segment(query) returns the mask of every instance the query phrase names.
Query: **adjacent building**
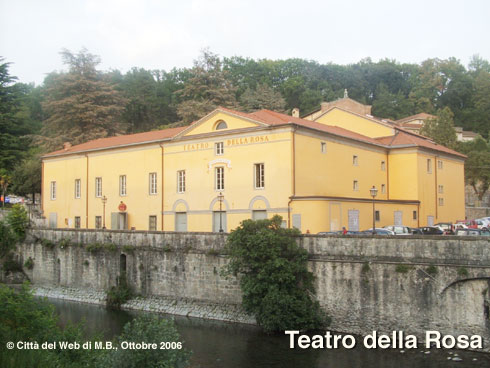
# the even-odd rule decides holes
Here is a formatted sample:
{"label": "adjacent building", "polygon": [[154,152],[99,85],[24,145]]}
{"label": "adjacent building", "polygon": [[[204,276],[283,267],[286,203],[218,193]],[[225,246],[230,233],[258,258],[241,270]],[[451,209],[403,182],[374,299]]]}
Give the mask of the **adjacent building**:
{"label": "adjacent building", "polygon": [[[169,231],[230,231],[246,218],[261,219],[277,214],[284,218],[283,225],[312,233],[342,229],[361,230],[372,227],[373,215],[377,226],[400,224],[414,227],[464,219],[464,162],[465,156],[387,121],[374,118],[370,113],[370,108],[350,99],[346,96],[303,118],[295,110],[291,116],[267,110],[245,113],[224,108],[218,108],[189,126],[95,140],[50,153],[43,157],[42,199],[44,215],[50,227],[127,229]],[[371,196],[373,185],[377,190],[376,198]]]}

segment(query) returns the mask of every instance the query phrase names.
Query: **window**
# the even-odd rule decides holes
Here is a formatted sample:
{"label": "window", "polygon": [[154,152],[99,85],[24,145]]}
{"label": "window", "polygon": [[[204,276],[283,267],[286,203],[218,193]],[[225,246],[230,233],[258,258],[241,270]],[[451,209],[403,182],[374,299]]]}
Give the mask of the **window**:
{"label": "window", "polygon": [[417,220],[417,211],[413,211],[413,220]]}
{"label": "window", "polygon": [[326,153],[327,148],[326,146],[326,142],[321,142],[321,153],[324,153],[322,154]]}
{"label": "window", "polygon": [[122,196],[126,196],[127,194],[126,177],[126,175],[120,175],[119,180],[119,195]]}
{"label": "window", "polygon": [[358,166],[358,157],[359,156],[355,155],[353,157],[353,164],[354,166]]}
{"label": "window", "polygon": [[443,169],[443,161],[439,160],[438,161],[438,169]]}
{"label": "window", "polygon": [[375,221],[379,222],[380,220],[380,211],[376,210],[375,213]]}
{"label": "window", "polygon": [[100,216],[95,216],[95,228],[97,229],[101,229],[102,227],[102,217]]}
{"label": "window", "polygon": [[152,215],[150,216],[149,217],[149,231],[155,231],[157,230],[156,225],[157,227],[157,216],[153,215]]}
{"label": "window", "polygon": [[95,180],[95,196],[98,197],[102,197],[102,178],[100,177],[96,177]]}
{"label": "window", "polygon": [[442,185],[438,185],[438,192],[442,194],[443,192],[444,194],[444,186]]}
{"label": "window", "polygon": [[157,173],[154,172],[149,174],[149,194],[152,195],[156,195],[157,193]]}
{"label": "window", "polygon": [[432,160],[431,159],[427,159],[427,173],[432,173],[432,162],[431,162]]}
{"label": "window", "polygon": [[180,193],[184,193],[186,189],[185,172],[185,170],[181,170],[177,172],[177,192]]}
{"label": "window", "polygon": [[381,161],[381,170],[384,171],[386,170],[386,165],[385,161]]}
{"label": "window", "polygon": [[265,183],[264,164],[262,163],[258,164],[254,164],[254,169],[255,181],[254,179],[255,185],[255,189],[262,189],[265,187]]}
{"label": "window", "polygon": [[50,194],[51,200],[56,200],[57,190],[56,185],[56,181],[52,181],[50,185]]}
{"label": "window", "polygon": [[214,129],[219,130],[226,129],[228,128],[226,122],[222,121],[219,121],[218,123],[217,121],[216,128]]}
{"label": "window", "polygon": [[444,198],[439,198],[439,206],[444,206]]}
{"label": "window", "polygon": [[224,190],[224,167],[216,167],[215,170],[215,190]]}
{"label": "window", "polygon": [[358,191],[359,189],[358,181],[356,180],[354,180],[353,183],[353,189],[354,191]]}
{"label": "window", "polygon": [[81,225],[81,218],[78,216],[76,216],[75,219],[75,227],[76,229],[80,229]]}
{"label": "window", "polygon": [[75,198],[78,199],[81,197],[81,179],[75,179]]}
{"label": "window", "polygon": [[381,192],[382,194],[386,193],[386,188],[385,184],[381,184]]}
{"label": "window", "polygon": [[215,144],[215,155],[223,155],[224,153],[224,143],[222,142],[218,142],[216,143]]}

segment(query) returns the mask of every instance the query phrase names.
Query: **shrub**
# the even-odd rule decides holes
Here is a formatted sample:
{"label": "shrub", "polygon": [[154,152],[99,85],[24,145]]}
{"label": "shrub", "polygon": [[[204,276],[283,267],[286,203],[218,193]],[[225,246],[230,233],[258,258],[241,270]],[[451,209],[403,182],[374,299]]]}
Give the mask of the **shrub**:
{"label": "shrub", "polygon": [[124,245],[122,248],[123,252],[128,253],[132,253],[130,254],[134,253],[135,247],[131,245]]}
{"label": "shrub", "polygon": [[126,367],[130,368],[146,367],[150,368],[157,367],[171,367],[178,368],[188,366],[188,361],[191,353],[183,348],[181,339],[175,326],[173,320],[168,320],[152,315],[144,315],[136,318],[124,326],[122,334],[117,339],[118,345],[124,341],[140,343],[143,342],[157,344],[157,349],[122,350],[122,349],[112,350],[105,356],[101,359],[100,366],[107,367]]}
{"label": "shrub", "polygon": [[91,243],[87,244],[85,248],[88,252],[92,253],[96,253],[103,249],[103,244],[97,242],[95,243]]}
{"label": "shrub", "polygon": [[14,254],[10,253],[5,258],[3,262],[3,270],[6,275],[10,272],[23,272],[22,265],[18,260],[14,258]]}
{"label": "shrub", "polygon": [[30,257],[25,261],[24,266],[24,267],[30,270],[32,270],[34,266],[34,262],[32,258]]}
{"label": "shrub", "polygon": [[412,271],[413,267],[408,265],[402,264],[398,264],[395,269],[396,272],[399,273],[408,273],[411,269]]}
{"label": "shrub", "polygon": [[437,275],[438,271],[437,267],[433,265],[429,266],[426,270],[426,271],[429,275],[433,276]]}
{"label": "shrub", "polygon": [[58,241],[59,248],[60,247],[62,249],[66,247],[69,247],[71,244],[71,242],[69,238],[63,238]]}
{"label": "shrub", "polygon": [[0,220],[0,258],[2,258],[15,248],[16,238],[10,227],[4,222]]}
{"label": "shrub", "polygon": [[469,273],[468,274],[468,270],[464,267],[459,267],[457,271],[458,275],[458,276],[463,277],[467,277]]}
{"label": "shrub", "polygon": [[53,249],[56,245],[55,243],[48,239],[43,239],[45,238],[41,239],[41,245],[50,249]]}
{"label": "shrub", "polygon": [[25,237],[26,230],[29,224],[29,220],[28,215],[24,207],[19,204],[15,204],[9,212],[6,218],[7,223],[8,223],[17,237],[18,240],[23,240]]}
{"label": "shrub", "polygon": [[131,288],[129,287],[125,273],[120,276],[118,285],[111,287],[107,293],[106,304],[107,307],[113,309],[120,309],[122,304],[128,301],[133,296]]}
{"label": "shrub", "polygon": [[307,252],[296,244],[294,237],[300,233],[295,229],[285,229],[281,227],[282,220],[281,216],[275,216],[271,219],[254,221],[250,220],[243,221],[238,228],[231,232],[226,245],[226,250],[230,256],[230,262],[223,271],[224,275],[238,274],[243,297],[243,305],[246,311],[256,316],[257,323],[267,332],[282,331],[289,329],[312,329],[321,327],[327,324],[328,319],[321,310],[317,301],[313,300],[314,289],[313,284],[313,274],[307,270]]}

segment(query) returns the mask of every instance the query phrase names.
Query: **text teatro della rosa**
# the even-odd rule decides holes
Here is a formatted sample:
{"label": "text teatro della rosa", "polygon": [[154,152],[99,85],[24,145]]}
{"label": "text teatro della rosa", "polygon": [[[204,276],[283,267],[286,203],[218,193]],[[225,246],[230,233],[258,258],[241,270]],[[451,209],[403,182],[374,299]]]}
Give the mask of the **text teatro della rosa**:
{"label": "text teatro della rosa", "polygon": [[[289,336],[289,347],[293,349],[297,347],[303,349],[309,348],[318,349],[335,349],[340,348],[351,349],[355,347],[357,342],[355,337],[351,335],[336,335],[328,331],[323,335],[300,335],[299,331],[289,330],[284,333]],[[437,331],[425,331],[425,348],[429,349],[430,347],[450,349],[454,348],[463,349],[483,349],[483,338],[479,335],[460,335],[456,336],[448,335],[443,335]],[[362,338],[364,347],[368,349],[386,349],[390,348],[409,349],[414,349],[418,347],[418,341],[416,335],[407,335],[402,331],[394,331],[390,334],[381,334],[374,331]]]}

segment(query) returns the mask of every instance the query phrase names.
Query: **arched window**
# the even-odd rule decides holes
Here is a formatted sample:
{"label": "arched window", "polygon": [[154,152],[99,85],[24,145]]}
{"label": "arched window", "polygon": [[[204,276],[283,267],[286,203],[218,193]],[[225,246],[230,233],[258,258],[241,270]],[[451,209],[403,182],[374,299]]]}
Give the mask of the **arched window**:
{"label": "arched window", "polygon": [[226,122],[222,121],[219,121],[218,123],[217,121],[216,128],[214,129],[219,130],[226,129],[228,128]]}

